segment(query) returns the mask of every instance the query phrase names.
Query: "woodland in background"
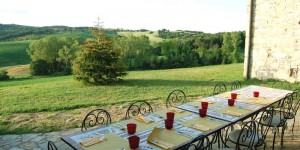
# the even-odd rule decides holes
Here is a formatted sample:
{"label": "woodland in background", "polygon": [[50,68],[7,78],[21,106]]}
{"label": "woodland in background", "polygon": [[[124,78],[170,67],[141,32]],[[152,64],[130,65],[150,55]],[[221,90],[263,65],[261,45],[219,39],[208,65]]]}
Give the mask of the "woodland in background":
{"label": "woodland in background", "polygon": [[[115,48],[120,49],[121,55],[118,63],[127,67],[127,70],[137,70],[160,69],[179,68],[203,66],[211,65],[236,63],[243,62],[245,42],[245,31],[215,33],[215,34],[193,31],[188,31],[184,30],[170,31],[166,29],[158,30],[158,36],[163,39],[161,42],[154,42],[147,36],[135,36],[133,35],[123,36],[116,34],[119,32],[148,32],[148,35],[155,33],[146,29],[136,30],[112,29],[105,29],[105,32],[112,41]],[[32,40],[27,51],[32,60],[31,65],[32,75],[42,75],[51,74],[55,72],[64,72],[67,74],[71,74],[72,62],[75,58],[76,53],[89,37],[76,38],[72,37],[47,37],[46,35],[61,33],[86,32],[90,34],[90,28],[86,27],[68,27],[62,26],[36,27],[13,25],[4,25],[0,24],[0,41],[11,41],[28,39]]]}
{"label": "woodland in background", "polygon": [[141,70],[150,69],[159,69],[180,68],[201,66],[223,64],[227,64],[243,62],[245,42],[245,32],[231,32],[211,34],[201,32],[187,31],[180,31],[172,32],[164,29],[158,31],[159,37],[166,39],[162,42],[150,44],[150,39],[146,36],[135,36],[131,35],[126,37],[118,37],[114,39],[114,45],[122,50],[122,61],[128,68],[130,70],[143,69]]}

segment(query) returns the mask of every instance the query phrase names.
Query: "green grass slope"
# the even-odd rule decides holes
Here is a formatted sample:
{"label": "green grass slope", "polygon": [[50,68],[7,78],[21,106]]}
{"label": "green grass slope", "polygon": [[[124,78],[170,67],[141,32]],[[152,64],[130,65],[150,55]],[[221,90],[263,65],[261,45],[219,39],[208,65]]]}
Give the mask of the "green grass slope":
{"label": "green grass slope", "polygon": [[154,32],[150,34],[150,31],[147,31],[143,32],[119,32],[116,34],[123,36],[130,36],[128,35],[140,36],[144,35],[149,37],[149,38],[152,43],[157,42],[155,43],[163,41],[164,39],[159,37],[158,34],[157,30],[156,32],[155,30]]}
{"label": "green grass slope", "polygon": [[0,42],[0,67],[11,66],[18,65],[22,65],[30,63],[30,57],[27,55],[26,50],[28,47],[30,43],[30,41],[16,41],[14,42]]}
{"label": "green grass slope", "polygon": [[[16,79],[11,81],[0,82],[0,93],[1,97],[0,101],[2,108],[0,109],[0,113],[33,112],[71,109],[92,106],[101,106],[135,100],[164,100],[172,90],[179,89],[185,91],[188,96],[204,96],[212,93],[212,88],[216,81],[223,81],[230,82],[236,80],[242,80],[243,64],[233,64],[231,65],[223,65],[202,67],[164,70],[138,71],[130,71],[128,76],[120,83],[115,85],[99,86],[87,86],[77,81],[73,80],[71,76],[56,77]],[[247,84],[245,81],[243,84]]]}

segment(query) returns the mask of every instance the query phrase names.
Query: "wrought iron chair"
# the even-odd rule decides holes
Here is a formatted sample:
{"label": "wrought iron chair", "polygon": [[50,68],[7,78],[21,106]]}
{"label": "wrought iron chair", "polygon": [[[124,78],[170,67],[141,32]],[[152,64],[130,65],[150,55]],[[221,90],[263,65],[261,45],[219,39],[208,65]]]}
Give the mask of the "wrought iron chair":
{"label": "wrought iron chair", "polygon": [[177,104],[179,103],[181,104],[185,102],[186,101],[186,97],[185,93],[181,90],[175,90],[171,92],[168,96],[166,100],[166,106],[167,108],[172,107],[173,107]]}
{"label": "wrought iron chair", "polygon": [[102,109],[96,109],[91,111],[86,115],[86,116],[83,121],[82,123],[81,130],[82,131],[87,130],[87,128],[94,127],[97,125],[106,125],[111,123],[111,119],[110,115],[106,110]]}
{"label": "wrought iron chair", "polygon": [[289,120],[289,119],[293,119],[292,132],[292,140],[294,136],[293,130],[294,131],[295,120],[296,118],[297,112],[299,108],[300,104],[300,89],[296,89],[291,95],[290,100],[285,102],[288,104],[284,105],[287,107],[285,108],[287,112],[286,113],[285,118]]}
{"label": "wrought iron chair", "polygon": [[231,86],[231,90],[233,90],[241,88],[241,82],[237,80],[236,80],[232,82]]}
{"label": "wrought iron chair", "polygon": [[213,91],[213,95],[215,95],[226,92],[227,91],[225,83],[221,82],[218,82],[215,86]]}
{"label": "wrought iron chair", "polygon": [[150,104],[146,101],[136,101],[132,103],[129,107],[126,112],[126,114],[125,118],[129,118],[133,116],[142,115],[149,113],[152,113],[153,111],[153,110]]}
{"label": "wrought iron chair", "polygon": [[48,150],[58,150],[58,149],[55,144],[51,141],[48,141]]}
{"label": "wrought iron chair", "polygon": [[[240,129],[236,129],[227,134],[226,135],[225,143],[226,147],[230,147],[228,146],[228,142],[235,144],[235,148],[236,150],[245,149],[256,149],[261,146],[264,145],[264,148],[262,149],[265,149],[265,144],[266,134],[268,133],[269,127],[262,128],[262,127],[257,120],[253,119],[249,121],[243,123],[242,127]],[[263,119],[266,117],[270,117],[270,114],[266,113],[263,114],[264,117],[259,118],[262,119]]]}
{"label": "wrought iron chair", "polygon": [[280,144],[282,148],[283,146],[283,139],[284,133],[286,126],[287,122],[287,118],[289,114],[293,97],[294,96],[290,93],[291,94],[287,94],[286,97],[281,100],[276,104],[274,104],[269,107],[267,112],[270,114],[268,119],[265,116],[264,120],[260,120],[260,122],[259,123],[265,127],[272,127],[273,129],[274,134],[273,138],[273,142],[272,146],[274,150],[274,148],[276,135],[278,134],[280,126],[282,128],[281,139]]}
{"label": "wrought iron chair", "polygon": [[186,150],[207,150],[212,149],[211,146],[211,144],[209,138],[207,136],[201,135],[203,136],[200,136],[194,139],[182,149]]}

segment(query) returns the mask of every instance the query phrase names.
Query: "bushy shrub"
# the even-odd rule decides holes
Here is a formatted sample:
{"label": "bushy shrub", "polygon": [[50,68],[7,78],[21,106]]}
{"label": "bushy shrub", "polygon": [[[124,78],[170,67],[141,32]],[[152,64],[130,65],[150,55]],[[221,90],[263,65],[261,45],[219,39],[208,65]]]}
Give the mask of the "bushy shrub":
{"label": "bushy shrub", "polygon": [[50,73],[49,69],[50,67],[50,66],[47,62],[47,61],[41,59],[37,59],[39,60],[33,61],[31,62],[30,67],[30,71],[32,75],[46,75]]}
{"label": "bushy shrub", "polygon": [[9,73],[5,70],[0,70],[0,81],[8,80],[9,78],[9,76],[7,74]]}

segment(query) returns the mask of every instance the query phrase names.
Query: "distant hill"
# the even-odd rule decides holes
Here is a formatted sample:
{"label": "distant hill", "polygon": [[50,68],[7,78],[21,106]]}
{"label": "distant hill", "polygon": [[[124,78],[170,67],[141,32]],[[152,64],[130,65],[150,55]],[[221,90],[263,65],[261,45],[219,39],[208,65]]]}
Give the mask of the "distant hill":
{"label": "distant hill", "polygon": [[[30,40],[34,40],[42,38],[50,35],[53,36],[63,37],[64,36],[76,37],[89,38],[91,37],[90,28],[91,27],[78,27],[58,26],[50,26],[40,27],[28,26],[12,24],[0,24],[0,42],[7,41],[17,41]],[[112,29],[108,29],[107,31],[106,29],[107,34],[111,36],[117,36],[117,35],[116,31]]]}
{"label": "distant hill", "polygon": [[55,32],[52,29],[26,26],[11,24],[0,24],[0,41],[12,41],[17,39],[21,37],[31,36],[31,37],[43,34],[51,34]]}

